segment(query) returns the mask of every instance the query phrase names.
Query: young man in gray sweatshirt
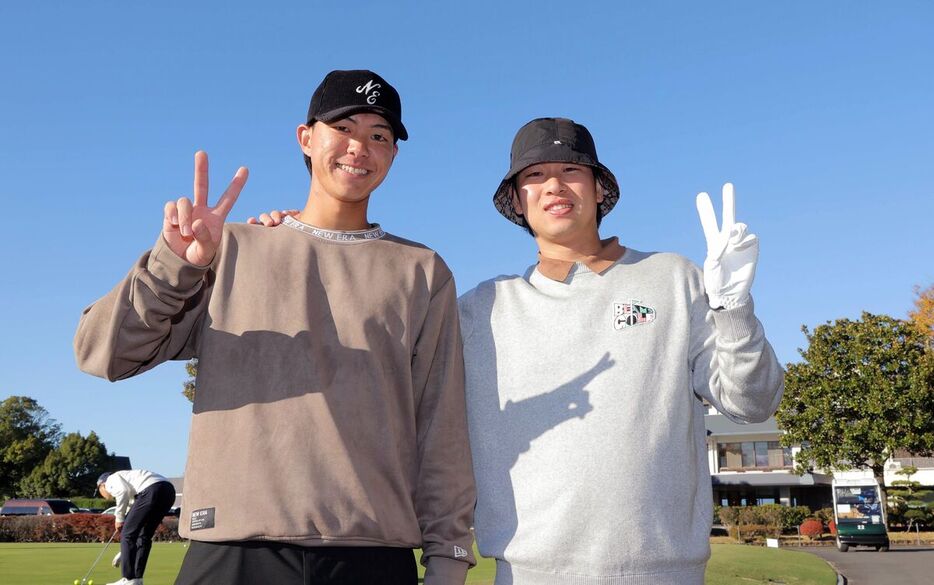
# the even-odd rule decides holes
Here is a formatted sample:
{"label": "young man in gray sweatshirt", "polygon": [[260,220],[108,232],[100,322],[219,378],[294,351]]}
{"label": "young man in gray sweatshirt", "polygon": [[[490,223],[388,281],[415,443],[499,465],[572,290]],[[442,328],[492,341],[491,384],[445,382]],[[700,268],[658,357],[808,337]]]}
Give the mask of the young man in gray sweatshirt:
{"label": "young man in gray sweatshirt", "polygon": [[482,283],[459,299],[465,356],[468,421],[478,491],[475,530],[481,555],[497,558],[496,585],[649,585],[702,585],[709,552],[708,538],[712,516],[711,482],[707,465],[703,399],[737,422],[763,421],[775,411],[781,398],[783,373],[754,313],[750,291],[758,253],[758,239],[734,220],[733,185],[724,185],[724,223],[720,230],[706,192],[696,198],[709,248],[703,271],[684,258],[670,253],[644,253],[621,245],[616,238],[600,239],[598,225],[620,198],[615,175],[599,161],[590,132],[569,119],[535,119],[520,129],[513,144],[510,169],[494,195],[494,205],[506,218],[530,231],[539,246],[538,260],[522,276],[502,276]]}

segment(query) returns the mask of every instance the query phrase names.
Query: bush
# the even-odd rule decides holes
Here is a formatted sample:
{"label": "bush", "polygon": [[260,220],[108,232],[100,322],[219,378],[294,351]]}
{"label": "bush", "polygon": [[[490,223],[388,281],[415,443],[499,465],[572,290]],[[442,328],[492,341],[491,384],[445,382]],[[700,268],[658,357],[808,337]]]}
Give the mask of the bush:
{"label": "bush", "polygon": [[85,497],[73,497],[69,498],[78,508],[97,509],[103,510],[116,504],[114,500],[108,500],[97,497],[93,498]]}
{"label": "bush", "polygon": [[803,523],[808,517],[812,516],[810,508],[806,506],[796,506],[794,507],[783,507],[782,512],[782,526],[785,531],[793,531]]}
{"label": "bush", "polygon": [[787,507],[777,504],[767,504],[751,508],[756,511],[755,517],[758,523],[767,527],[768,533],[766,536],[777,538],[781,534],[783,527],[783,520],[785,513],[784,511]]}
{"label": "bush", "polygon": [[736,507],[720,507],[718,511],[718,515],[721,521],[721,523],[728,527],[731,526],[735,526],[738,522],[739,510],[742,508]]}
{"label": "bush", "polygon": [[823,508],[814,513],[815,517],[823,522],[823,523],[828,524],[834,520],[834,512],[833,508]]}
{"label": "bush", "polygon": [[784,512],[783,506],[775,504],[758,506],[722,507],[719,512],[719,517],[727,529],[729,536],[737,540],[746,541],[767,537],[777,537],[782,533]]}
{"label": "bush", "polygon": [[819,520],[815,518],[810,518],[803,521],[800,526],[799,529],[801,535],[806,536],[810,539],[820,537],[823,533],[823,523]]}
{"label": "bush", "polygon": [[177,518],[165,518],[157,529],[153,538],[154,541],[169,542],[182,540],[178,533],[178,526],[179,522]]}
{"label": "bush", "polygon": [[[0,542],[106,542],[114,532],[114,520],[112,516],[79,513],[47,516],[20,516],[0,517]],[[179,540],[177,519],[172,518],[164,520],[157,530],[153,540],[168,541]]]}

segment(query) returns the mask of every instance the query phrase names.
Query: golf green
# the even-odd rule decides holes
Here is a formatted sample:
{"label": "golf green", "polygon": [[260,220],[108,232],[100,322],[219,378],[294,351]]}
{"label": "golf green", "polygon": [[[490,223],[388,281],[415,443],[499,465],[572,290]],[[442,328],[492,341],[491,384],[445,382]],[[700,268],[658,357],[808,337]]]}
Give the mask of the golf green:
{"label": "golf green", "polygon": [[[784,549],[768,549],[760,547],[715,544],[706,575],[706,585],[745,585],[781,582],[791,585],[834,585],[836,575],[825,562],[817,557],[803,552]],[[3,585],[72,585],[75,579],[83,578],[103,548],[103,544],[61,544],[26,543],[22,544],[0,544],[0,573]],[[145,579],[146,585],[172,585],[186,550],[184,543],[157,543],[152,551]],[[120,574],[108,564],[118,548],[112,544],[89,577],[97,585],[102,585],[120,578]],[[474,585],[491,585],[495,574],[495,564],[489,559],[480,559],[478,566],[469,572],[467,583]]]}

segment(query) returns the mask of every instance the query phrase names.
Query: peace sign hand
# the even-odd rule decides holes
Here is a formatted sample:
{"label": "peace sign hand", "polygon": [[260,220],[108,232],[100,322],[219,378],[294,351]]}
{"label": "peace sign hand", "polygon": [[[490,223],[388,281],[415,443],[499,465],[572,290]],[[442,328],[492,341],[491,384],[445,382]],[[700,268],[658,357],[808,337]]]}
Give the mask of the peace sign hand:
{"label": "peace sign hand", "polygon": [[193,202],[186,197],[167,202],[164,207],[163,238],[174,253],[194,265],[206,266],[212,262],[220,243],[226,218],[237,199],[248,178],[248,169],[244,166],[239,168],[231,182],[214,207],[208,206],[208,158],[204,151],[195,152]]}
{"label": "peace sign hand", "polygon": [[711,200],[706,192],[699,193],[695,201],[707,243],[707,257],[704,263],[704,281],[710,307],[715,309],[722,308],[730,309],[744,304],[748,301],[750,288],[754,279],[758,256],[759,244],[757,236],[748,232],[746,224],[735,222],[735,202],[734,189],[732,183],[725,183],[722,189],[723,207],[723,226],[719,229]]}

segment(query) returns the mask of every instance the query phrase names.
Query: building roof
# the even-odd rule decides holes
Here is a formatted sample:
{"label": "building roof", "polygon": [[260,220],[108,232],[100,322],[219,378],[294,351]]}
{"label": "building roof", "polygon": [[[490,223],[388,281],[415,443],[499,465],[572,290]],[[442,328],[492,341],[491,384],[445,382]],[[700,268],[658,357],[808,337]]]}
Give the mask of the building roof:
{"label": "building roof", "polygon": [[773,416],[761,423],[740,424],[732,421],[724,415],[716,414],[718,415],[705,415],[705,425],[709,435],[714,436],[740,435],[759,434],[777,434],[781,432],[778,427],[776,421]]}
{"label": "building roof", "polygon": [[712,486],[749,486],[772,487],[830,485],[832,477],[824,474],[810,473],[800,476],[787,472],[747,472],[743,473],[734,473],[712,474]]}

